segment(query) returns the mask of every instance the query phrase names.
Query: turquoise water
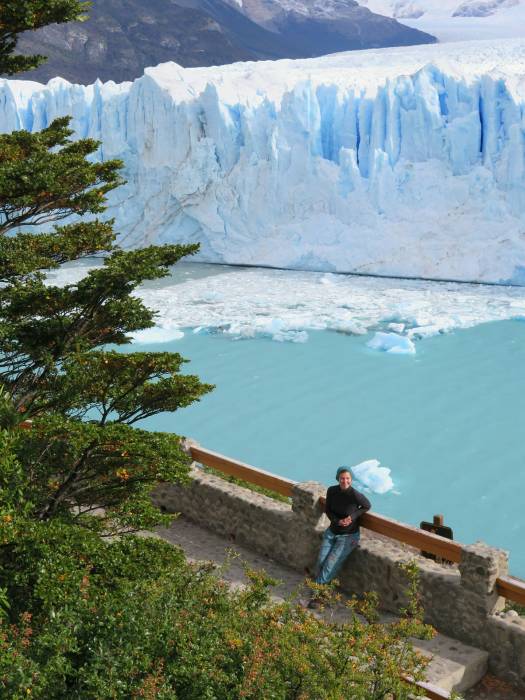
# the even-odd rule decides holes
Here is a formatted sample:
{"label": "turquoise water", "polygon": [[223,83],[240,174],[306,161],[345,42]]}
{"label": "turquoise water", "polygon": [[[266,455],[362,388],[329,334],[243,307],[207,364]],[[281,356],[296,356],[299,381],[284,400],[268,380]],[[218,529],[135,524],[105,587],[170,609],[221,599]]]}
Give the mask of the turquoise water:
{"label": "turquoise water", "polygon": [[173,414],[164,414],[145,422],[146,427],[191,436],[208,448],[296,480],[315,479],[330,485],[337,466],[375,458],[391,469],[396,492],[371,496],[374,511],[414,524],[430,519],[434,513],[443,513],[457,540],[467,543],[480,539],[511,551],[511,573],[525,577],[525,402],[525,321],[501,321],[419,341],[416,356],[392,356],[366,348],[367,337],[353,337],[326,331],[311,332],[305,344],[281,343],[262,338],[238,341],[223,336],[186,333],[182,340],[154,345],[140,345],[140,349],[177,351],[192,361],[185,369],[218,386],[198,404]]}

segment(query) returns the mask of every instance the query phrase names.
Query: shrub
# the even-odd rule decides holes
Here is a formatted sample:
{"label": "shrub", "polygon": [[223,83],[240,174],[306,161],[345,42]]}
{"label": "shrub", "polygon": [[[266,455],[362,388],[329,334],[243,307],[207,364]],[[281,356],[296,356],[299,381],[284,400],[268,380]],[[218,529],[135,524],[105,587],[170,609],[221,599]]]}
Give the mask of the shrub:
{"label": "shrub", "polygon": [[[243,590],[232,591],[212,572],[212,567],[189,566],[179,550],[160,540],[129,535],[107,542],[88,530],[54,520],[47,522],[26,522],[16,519],[2,525],[1,582],[9,606],[0,625],[0,696],[14,699],[31,697],[44,699],[167,698],[231,700],[235,698],[265,699],[333,699],[378,700],[393,692],[399,700],[415,693],[401,678],[402,673],[421,678],[426,664],[413,651],[406,637],[416,633],[429,633],[419,620],[406,616],[394,625],[370,624],[358,616],[346,624],[326,623],[291,602],[272,603],[270,593],[273,582],[262,572],[247,571],[250,584]],[[362,604],[350,603],[373,620],[375,603],[370,597]]]}

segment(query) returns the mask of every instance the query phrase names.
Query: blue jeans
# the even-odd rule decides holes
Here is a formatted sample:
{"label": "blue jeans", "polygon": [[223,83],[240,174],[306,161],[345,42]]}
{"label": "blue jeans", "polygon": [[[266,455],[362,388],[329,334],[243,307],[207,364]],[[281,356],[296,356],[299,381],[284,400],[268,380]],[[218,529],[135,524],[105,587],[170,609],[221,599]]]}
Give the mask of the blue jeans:
{"label": "blue jeans", "polygon": [[356,548],[359,543],[360,536],[359,532],[350,534],[334,534],[329,528],[324,532],[317,564],[317,575],[315,581],[320,584],[327,584],[336,577],[344,562],[352,551]]}

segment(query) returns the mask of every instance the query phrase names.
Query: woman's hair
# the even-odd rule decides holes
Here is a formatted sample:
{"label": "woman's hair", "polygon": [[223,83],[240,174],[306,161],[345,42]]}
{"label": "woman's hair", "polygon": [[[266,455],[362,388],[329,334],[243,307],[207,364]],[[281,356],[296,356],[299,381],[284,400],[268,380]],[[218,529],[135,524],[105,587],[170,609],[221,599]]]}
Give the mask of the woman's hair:
{"label": "woman's hair", "polygon": [[337,469],[336,476],[336,481],[338,481],[341,474],[345,472],[349,473],[352,478],[353,476],[350,468],[346,466],[341,466]]}

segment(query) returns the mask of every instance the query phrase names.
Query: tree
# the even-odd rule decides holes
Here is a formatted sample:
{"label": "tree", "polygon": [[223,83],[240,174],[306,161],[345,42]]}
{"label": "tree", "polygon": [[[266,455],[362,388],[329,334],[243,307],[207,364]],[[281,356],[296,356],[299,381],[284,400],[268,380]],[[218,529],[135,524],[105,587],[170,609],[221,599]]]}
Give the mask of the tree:
{"label": "tree", "polygon": [[75,20],[83,20],[85,11],[92,3],[79,0],[2,0],[0,7],[0,74],[10,75],[35,68],[45,60],[44,56],[36,55],[30,56],[12,55],[16,48],[18,37],[23,32],[36,29],[54,23],[62,23]]}
{"label": "tree", "polygon": [[[18,133],[0,137],[0,154],[9,154],[0,161],[0,265],[4,284],[0,291],[0,379],[12,402],[11,424],[30,418],[34,420],[32,433],[20,433],[15,452],[29,468],[21,493],[33,503],[32,517],[46,519],[57,516],[108,530],[150,527],[163,518],[150,502],[149,493],[159,480],[183,480],[189,464],[175,435],[158,435],[130,427],[141,419],[188,405],[213,388],[190,375],[180,375],[183,358],[176,353],[118,353],[107,349],[108,344],[119,345],[130,343],[130,333],[153,325],[154,314],[132,293],[143,281],[160,278],[183,256],[194,253],[199,246],[166,245],[125,252],[116,246],[111,222],[83,221],[57,226],[52,232],[7,234],[19,228],[60,220],[73,214],[101,213],[106,193],[120,182],[118,161],[95,165],[84,159],[99,147],[94,141],[72,142],[66,121],[55,122],[45,134]],[[60,287],[47,284],[44,272],[63,263],[101,252],[105,254],[104,265],[93,270],[77,283]],[[94,511],[106,513],[106,518],[83,517]],[[28,175],[37,163],[38,176],[34,182]]]}
{"label": "tree", "polygon": [[[152,526],[166,519],[151,505],[150,492],[159,480],[184,480],[189,464],[176,435],[151,433],[132,426],[144,418],[185,407],[212,389],[194,376],[179,374],[185,360],[176,353],[118,353],[107,346],[129,344],[133,332],[154,325],[154,315],[133,292],[142,282],[167,276],[172,265],[199,248],[195,245],[165,245],[124,252],[116,244],[112,221],[82,218],[104,213],[107,193],[122,183],[119,160],[93,161],[100,144],[92,139],[74,140],[68,117],[57,119],[39,133],[17,131],[0,137],[0,380],[4,390],[3,426],[12,427],[25,419],[33,419],[32,431],[19,431],[11,446],[26,468],[10,486],[16,487],[18,508],[35,520],[57,518],[112,533]],[[1,27],[13,37],[22,27],[41,26],[51,20],[69,21],[85,4],[60,0],[46,4],[37,0],[4,6],[0,9]],[[46,270],[95,254],[104,255],[103,262],[77,283],[58,287],[46,282]],[[9,55],[15,44],[3,41],[4,56]]]}

